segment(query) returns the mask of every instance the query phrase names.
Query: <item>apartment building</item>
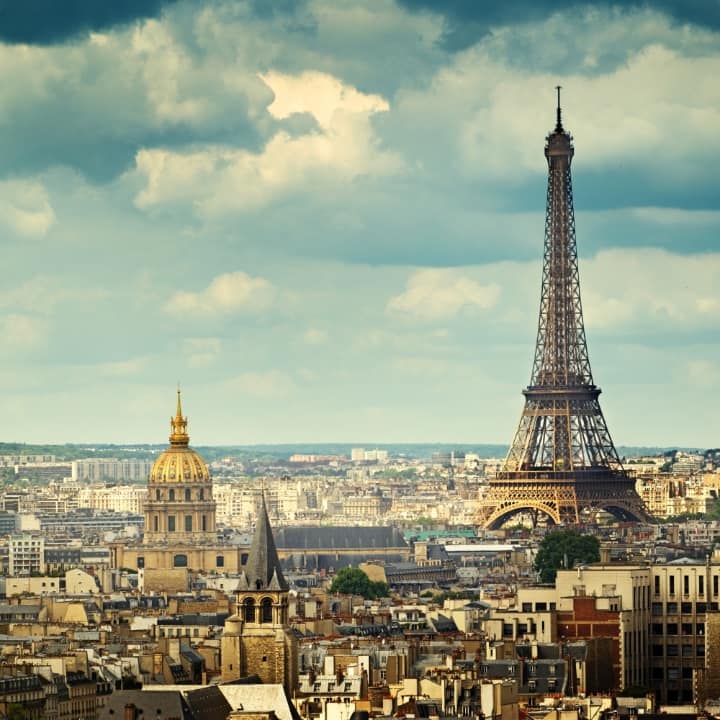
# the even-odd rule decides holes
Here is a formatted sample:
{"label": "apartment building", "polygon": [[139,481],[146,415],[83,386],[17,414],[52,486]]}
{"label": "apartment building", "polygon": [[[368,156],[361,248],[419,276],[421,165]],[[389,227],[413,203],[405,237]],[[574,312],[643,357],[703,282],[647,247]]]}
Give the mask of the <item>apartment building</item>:
{"label": "apartment building", "polygon": [[24,576],[34,574],[44,574],[45,570],[44,547],[44,537],[37,535],[21,534],[10,536],[8,544],[8,575],[13,576]]}

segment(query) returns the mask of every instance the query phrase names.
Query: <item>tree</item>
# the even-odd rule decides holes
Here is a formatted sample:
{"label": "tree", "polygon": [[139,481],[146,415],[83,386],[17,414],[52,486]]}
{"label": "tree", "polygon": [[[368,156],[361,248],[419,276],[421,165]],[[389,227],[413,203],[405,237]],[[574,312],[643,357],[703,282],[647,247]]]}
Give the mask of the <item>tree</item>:
{"label": "tree", "polygon": [[548,533],[541,542],[534,563],[534,567],[539,574],[541,582],[550,583],[555,581],[557,570],[562,567],[570,569],[578,561],[584,563],[595,562],[599,561],[599,540],[593,535],[584,535],[573,529],[564,529]]}
{"label": "tree", "polygon": [[340,570],[335,576],[331,584],[329,589],[331,593],[351,594],[360,595],[367,599],[374,599],[388,595],[389,589],[386,583],[378,581],[371,581],[365,572],[359,569],[347,567]]}

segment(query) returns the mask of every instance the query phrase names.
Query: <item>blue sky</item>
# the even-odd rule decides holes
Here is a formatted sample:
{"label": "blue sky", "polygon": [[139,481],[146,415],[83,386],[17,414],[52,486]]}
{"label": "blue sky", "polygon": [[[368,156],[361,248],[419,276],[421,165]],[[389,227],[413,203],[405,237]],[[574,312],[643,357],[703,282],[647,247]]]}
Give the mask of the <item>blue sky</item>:
{"label": "blue sky", "polygon": [[194,444],[320,441],[508,443],[514,433],[529,376],[536,330],[545,199],[544,135],[554,126],[555,84],[563,85],[564,122],[575,138],[574,185],[581,278],[591,363],[610,430],[618,445],[720,445],[720,174],[720,11],[715,1],[611,3],[519,0],[490,4],[461,0],[258,0],[243,2],[4,2],[0,38],[0,237],[6,269],[0,289],[0,438],[10,442],[164,442],[177,381],[181,381]]}

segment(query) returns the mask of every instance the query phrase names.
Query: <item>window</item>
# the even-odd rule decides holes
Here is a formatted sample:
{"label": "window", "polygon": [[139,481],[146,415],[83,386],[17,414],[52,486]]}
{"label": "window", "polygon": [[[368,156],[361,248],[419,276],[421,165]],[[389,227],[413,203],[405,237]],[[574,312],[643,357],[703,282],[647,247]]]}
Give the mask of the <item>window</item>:
{"label": "window", "polygon": [[652,647],[652,656],[655,657],[662,657],[663,655],[663,645],[659,644],[654,644]]}
{"label": "window", "polygon": [[522,611],[525,612],[532,612],[532,603],[528,602],[523,602],[522,605]]}
{"label": "window", "polygon": [[675,577],[671,575],[669,578],[669,594],[674,596],[675,592]]}
{"label": "window", "polygon": [[153,527],[154,525],[154,530],[156,533],[159,529],[159,519],[158,515],[155,515],[154,518]]}
{"label": "window", "polygon": [[654,592],[657,596],[660,592],[660,577],[655,575],[654,580]]}
{"label": "window", "polygon": [[713,596],[716,597],[718,596],[719,588],[719,576],[714,574],[713,579]]}
{"label": "window", "polygon": [[192,530],[192,516],[190,515],[186,515],[185,518],[185,531],[187,532],[191,532]]}
{"label": "window", "polygon": [[175,491],[174,489],[170,489],[169,492],[169,501],[175,501]]}
{"label": "window", "polygon": [[184,496],[185,494],[185,501],[190,501],[191,499],[191,490],[188,488],[186,488],[185,491]]}
{"label": "window", "polygon": [[693,634],[693,630],[692,623],[683,623],[681,627],[682,633],[682,635],[688,636]]}
{"label": "window", "polygon": [[183,554],[178,554],[174,556],[173,562],[173,566],[177,568],[182,568],[187,567],[187,555]]}
{"label": "window", "polygon": [[681,612],[684,614],[691,614],[692,612],[692,603],[688,602],[685,602],[681,603]]}
{"label": "window", "polygon": [[144,568],[144,556],[138,556],[137,559],[137,565],[138,569],[140,569]]}
{"label": "window", "polygon": [[704,580],[704,576],[699,576],[698,579],[698,593],[700,596],[704,596],[705,592],[704,585],[705,587]]}
{"label": "window", "polygon": [[199,491],[199,500],[204,500],[204,489],[201,488]]}
{"label": "window", "polygon": [[677,635],[678,633],[678,624],[676,623],[668,623],[666,627],[666,631],[668,635]]}
{"label": "window", "polygon": [[696,612],[699,614],[703,614],[707,612],[707,604],[703,602],[704,603],[697,603],[696,606]]}
{"label": "window", "polygon": [[225,559],[223,555],[219,555],[217,556],[216,557],[216,567],[224,567],[224,561]]}
{"label": "window", "polygon": [[246,598],[243,602],[243,618],[246,623],[255,623],[255,604],[253,598]]}
{"label": "window", "polygon": [[201,523],[203,532],[207,530],[207,523],[206,516],[204,515],[202,515]]}
{"label": "window", "polygon": [[697,635],[704,635],[705,631],[705,624],[703,623],[697,623],[696,626],[696,631]]}
{"label": "window", "polygon": [[662,603],[657,602],[653,602],[651,608],[652,615],[659,616],[663,615],[663,608]]}
{"label": "window", "polygon": [[653,623],[651,627],[651,633],[654,635],[662,635],[664,630],[664,627],[662,623]]}
{"label": "window", "polygon": [[261,623],[272,623],[272,600],[269,598],[264,598],[261,602]]}
{"label": "window", "polygon": [[176,529],[175,516],[171,515],[169,516],[168,517],[168,531],[173,533]]}
{"label": "window", "polygon": [[157,489],[156,492],[156,499],[158,502],[161,498],[161,494],[159,489]]}
{"label": "window", "polygon": [[682,647],[682,657],[692,657],[694,653],[693,652],[693,646],[691,645],[684,644]]}
{"label": "window", "polygon": [[679,655],[679,646],[677,645],[667,645],[666,649],[667,651],[667,656],[670,657],[678,657]]}
{"label": "window", "polygon": [[689,580],[690,580],[689,575],[688,576],[687,574],[683,576],[683,593],[684,595],[688,595],[690,591],[689,586],[690,585]]}
{"label": "window", "polygon": [[667,614],[677,614],[678,612],[678,606],[677,602],[668,602],[667,605]]}

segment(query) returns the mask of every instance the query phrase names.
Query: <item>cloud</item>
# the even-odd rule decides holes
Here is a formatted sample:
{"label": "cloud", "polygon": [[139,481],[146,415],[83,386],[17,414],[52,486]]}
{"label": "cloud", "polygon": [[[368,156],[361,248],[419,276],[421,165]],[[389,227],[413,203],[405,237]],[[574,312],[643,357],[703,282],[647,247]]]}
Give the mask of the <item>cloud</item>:
{"label": "cloud", "polygon": [[7,180],[0,182],[0,221],[6,225],[18,235],[36,238],[45,236],[49,230],[56,222],[56,216],[46,190],[43,185],[35,181],[27,180]]}
{"label": "cloud", "polygon": [[641,335],[663,330],[667,333],[696,334],[717,326],[720,321],[720,288],[716,280],[720,275],[720,253],[711,253],[682,256],[655,249],[614,249],[600,252],[596,257],[581,261],[580,269],[585,319],[589,328],[624,334],[631,330]]}
{"label": "cloud", "polygon": [[303,334],[303,342],[307,345],[315,346],[320,345],[325,345],[328,341],[328,332],[322,329],[310,328]]}
{"label": "cloud", "polygon": [[330,187],[328,183],[348,183],[360,175],[385,175],[397,173],[403,166],[398,156],[381,148],[370,121],[372,114],[387,111],[388,105],[381,97],[361,93],[354,88],[345,86],[336,79],[319,73],[308,73],[296,77],[271,72],[262,78],[276,96],[269,111],[280,120],[297,113],[310,113],[318,122],[320,129],[295,137],[285,131],[278,131],[258,154],[228,146],[212,146],[185,152],[156,149],[143,149],[136,155],[136,174],[147,183],[136,197],[136,206],[145,209],[172,203],[191,202],[201,216],[221,215],[263,206],[283,195],[314,186],[316,191]]}
{"label": "cloud", "polygon": [[257,398],[272,399],[283,398],[294,392],[296,386],[289,374],[276,370],[269,370],[256,372],[252,371],[243,373],[230,380],[228,384],[228,389],[238,391],[245,395]]}
{"label": "cloud", "polygon": [[0,25],[0,40],[10,43],[47,44],[62,42],[80,35],[110,28],[160,14],[165,7],[174,4],[177,0],[114,0],[110,2],[97,2],[97,0],[73,0],[72,4],[59,3],[54,0],[5,0],[2,5],[2,21]]}
{"label": "cloud", "polygon": [[276,288],[267,280],[261,277],[253,277],[242,271],[218,275],[205,289],[199,292],[181,291],[175,293],[164,306],[165,311],[179,317],[189,316],[206,317],[231,314],[241,312],[260,312],[270,307],[276,297]]}
{"label": "cloud", "polygon": [[484,286],[471,279],[452,270],[440,269],[427,269],[418,271],[409,278],[404,292],[399,295],[391,297],[387,304],[387,310],[391,313],[406,315],[422,320],[437,321],[454,317],[462,311],[473,310],[486,310],[496,305],[500,295],[500,288],[494,284]]}
{"label": "cloud", "polygon": [[[492,30],[507,25],[538,23],[555,14],[566,13],[589,7],[585,0],[510,0],[506,2],[489,4],[463,0],[399,0],[399,4],[413,11],[431,12],[445,18],[445,46],[452,50],[461,50],[473,44]],[[701,0],[691,3],[680,0],[596,0],[590,6],[599,9],[608,8],[630,13],[649,7],[665,14],[677,22],[695,24],[715,30],[720,29],[720,9],[714,0]]]}
{"label": "cloud", "polygon": [[101,377],[119,379],[139,376],[145,368],[148,361],[144,358],[134,358],[128,360],[109,362],[100,364],[97,368],[98,372]]}
{"label": "cloud", "polygon": [[200,368],[209,367],[218,360],[222,347],[222,341],[218,338],[188,338],[183,341],[182,348],[184,355],[186,356],[189,367],[194,368]]}
{"label": "cloud", "polygon": [[0,334],[3,339],[0,352],[4,354],[14,354],[34,350],[44,345],[47,339],[47,329],[45,323],[39,318],[24,314],[12,313],[0,317]]}
{"label": "cloud", "polygon": [[94,304],[108,297],[109,293],[107,288],[98,288],[69,286],[66,277],[60,274],[54,275],[36,274],[15,288],[8,288],[0,293],[0,308],[18,312],[44,316],[54,314],[59,305],[67,302],[78,301],[86,305]]}

